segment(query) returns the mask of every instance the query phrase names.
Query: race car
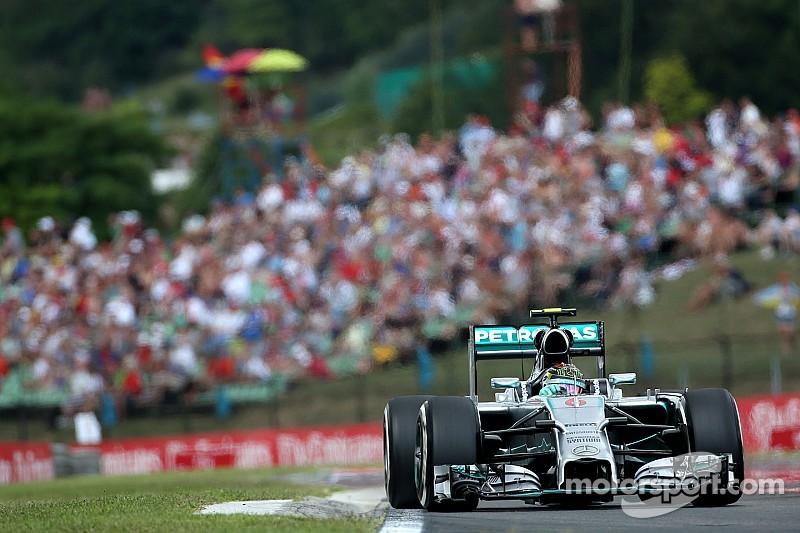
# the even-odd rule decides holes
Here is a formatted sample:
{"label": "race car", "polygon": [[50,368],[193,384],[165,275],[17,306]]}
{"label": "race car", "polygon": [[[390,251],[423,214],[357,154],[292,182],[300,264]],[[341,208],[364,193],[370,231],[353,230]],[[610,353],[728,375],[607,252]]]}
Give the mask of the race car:
{"label": "race car", "polygon": [[[384,466],[386,494],[390,504],[398,509],[421,508],[431,511],[458,509],[475,510],[481,501],[516,499],[532,504],[588,505],[612,501],[615,495],[635,495],[643,501],[667,495],[684,495],[695,506],[724,506],[738,501],[744,473],[744,451],[736,401],[726,389],[671,390],[651,389],[637,396],[624,396],[620,386],[636,383],[636,373],[606,374],[604,325],[602,321],[559,323],[559,318],[577,316],[574,308],[548,308],[529,311],[535,323],[527,325],[478,325],[469,327],[469,396],[404,396],[391,399],[384,409]],[[530,377],[492,377],[491,387],[496,390],[494,401],[478,401],[478,361],[513,358],[533,359]],[[574,363],[580,357],[595,357],[596,377],[586,378]]]}

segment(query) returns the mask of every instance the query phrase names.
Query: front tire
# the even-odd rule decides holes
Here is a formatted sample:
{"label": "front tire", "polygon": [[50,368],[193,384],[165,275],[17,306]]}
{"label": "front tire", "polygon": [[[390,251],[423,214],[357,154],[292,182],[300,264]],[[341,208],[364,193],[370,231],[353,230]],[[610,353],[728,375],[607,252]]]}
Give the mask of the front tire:
{"label": "front tire", "polygon": [[722,493],[702,493],[693,501],[693,505],[707,507],[725,506],[737,502],[741,496],[740,485],[744,478],[744,453],[739,416],[735,400],[728,390],[721,388],[706,388],[686,392],[686,409],[690,433],[691,451],[718,454],[731,454],[734,463],[733,476],[735,480],[735,490]]}
{"label": "front tire", "polygon": [[437,505],[435,497],[435,482],[434,467],[446,465],[472,465],[477,462],[480,436],[479,418],[476,404],[468,397],[434,397],[423,403],[419,410],[417,425],[415,449],[415,484],[419,504],[427,510],[446,510],[448,506]]}
{"label": "front tire", "polygon": [[398,509],[411,509],[420,508],[415,485],[415,462],[414,458],[416,425],[420,406],[432,396],[421,395],[392,398],[387,404],[384,411],[384,463],[385,485],[387,497],[391,506]]}

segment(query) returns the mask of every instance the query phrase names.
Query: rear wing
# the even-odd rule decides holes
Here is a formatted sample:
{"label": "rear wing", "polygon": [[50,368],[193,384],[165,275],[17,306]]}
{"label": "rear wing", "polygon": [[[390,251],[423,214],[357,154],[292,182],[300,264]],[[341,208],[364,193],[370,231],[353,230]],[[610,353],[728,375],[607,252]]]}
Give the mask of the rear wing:
{"label": "rear wing", "polygon": [[575,316],[575,309],[552,308],[530,311],[531,318],[549,317],[550,324],[535,324],[518,326],[512,325],[478,325],[469,327],[469,337],[470,395],[477,403],[477,360],[494,360],[524,358],[535,358],[538,354],[538,350],[534,344],[534,339],[538,331],[557,327],[571,331],[573,343],[569,350],[570,356],[596,356],[597,377],[605,377],[605,352],[604,323],[600,321],[586,321],[557,324],[557,316]]}
{"label": "rear wing", "polygon": [[[509,359],[521,357],[529,357],[534,358],[539,353],[533,342],[537,331],[550,329],[550,325],[542,324],[520,326],[506,325],[482,325],[470,327],[470,341],[475,360],[494,359]],[[572,332],[574,342],[569,351],[571,356],[603,356],[605,352],[603,321],[588,321],[586,322],[563,323],[556,326]]]}

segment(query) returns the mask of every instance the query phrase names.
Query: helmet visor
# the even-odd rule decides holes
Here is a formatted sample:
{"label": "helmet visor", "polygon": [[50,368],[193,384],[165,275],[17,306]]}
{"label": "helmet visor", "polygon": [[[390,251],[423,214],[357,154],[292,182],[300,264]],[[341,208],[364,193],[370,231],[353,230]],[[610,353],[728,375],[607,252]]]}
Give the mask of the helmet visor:
{"label": "helmet visor", "polygon": [[585,383],[582,379],[562,377],[554,377],[544,381],[548,385],[557,385],[562,392],[562,394],[573,395],[581,394],[585,389]]}
{"label": "helmet visor", "polygon": [[582,393],[583,392],[583,388],[576,385],[560,385],[565,394],[570,395],[577,395]]}

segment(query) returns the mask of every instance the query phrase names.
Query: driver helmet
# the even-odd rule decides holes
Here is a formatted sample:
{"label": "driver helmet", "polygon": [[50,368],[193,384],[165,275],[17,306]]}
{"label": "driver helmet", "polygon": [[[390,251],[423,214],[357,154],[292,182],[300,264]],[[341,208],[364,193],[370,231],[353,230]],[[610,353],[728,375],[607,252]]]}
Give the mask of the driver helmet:
{"label": "driver helmet", "polygon": [[566,395],[577,395],[583,393],[587,388],[583,373],[575,366],[571,364],[565,364],[561,363],[554,366],[546,370],[542,383],[542,388],[552,385],[558,388],[559,394]]}
{"label": "driver helmet", "polygon": [[545,353],[541,353],[541,367],[546,369],[552,367],[559,365],[570,365],[570,357],[568,353],[559,353],[555,354]]}

